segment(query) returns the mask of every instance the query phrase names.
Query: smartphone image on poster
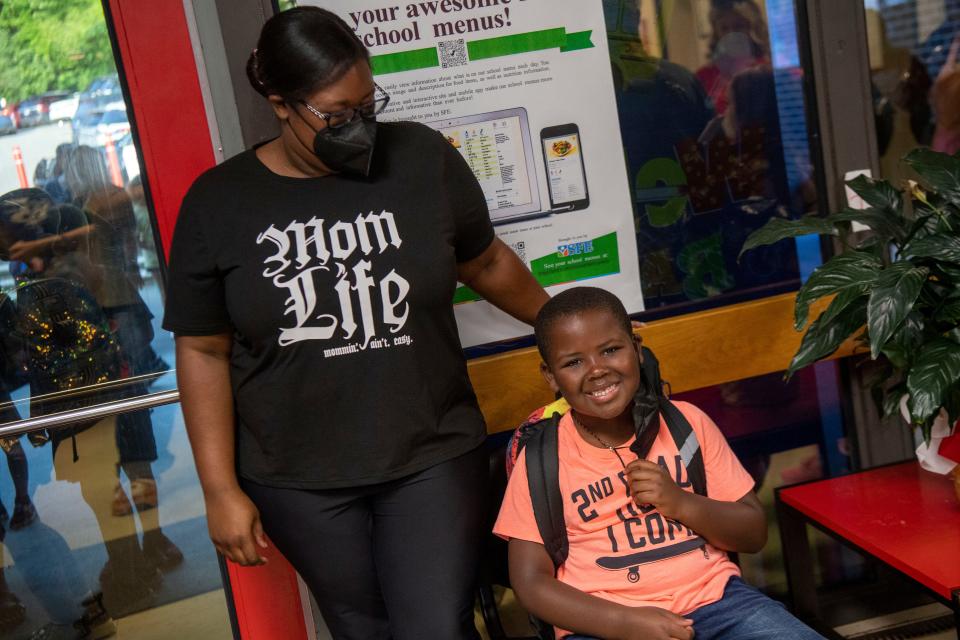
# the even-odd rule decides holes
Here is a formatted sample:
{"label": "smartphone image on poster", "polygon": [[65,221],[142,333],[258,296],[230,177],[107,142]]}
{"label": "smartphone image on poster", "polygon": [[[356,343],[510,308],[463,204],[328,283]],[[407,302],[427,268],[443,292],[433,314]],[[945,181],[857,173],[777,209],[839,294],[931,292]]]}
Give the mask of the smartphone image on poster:
{"label": "smartphone image on poster", "polygon": [[589,206],[589,198],[579,129],[576,124],[571,123],[541,129],[541,142],[547,175],[551,209],[559,211],[583,210]]}

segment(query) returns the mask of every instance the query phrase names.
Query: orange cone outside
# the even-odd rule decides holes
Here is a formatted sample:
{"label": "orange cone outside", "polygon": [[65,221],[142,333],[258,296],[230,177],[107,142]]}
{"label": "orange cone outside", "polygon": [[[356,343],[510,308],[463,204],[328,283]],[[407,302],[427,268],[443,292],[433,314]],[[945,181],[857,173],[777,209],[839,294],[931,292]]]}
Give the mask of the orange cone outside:
{"label": "orange cone outside", "polygon": [[20,146],[13,146],[13,158],[17,173],[19,182],[21,188],[27,188],[29,185],[24,162],[22,152]]}
{"label": "orange cone outside", "polygon": [[107,134],[105,146],[106,156],[111,182],[118,187],[123,187],[123,181],[122,172],[120,168],[119,160],[115,145],[110,134]]}

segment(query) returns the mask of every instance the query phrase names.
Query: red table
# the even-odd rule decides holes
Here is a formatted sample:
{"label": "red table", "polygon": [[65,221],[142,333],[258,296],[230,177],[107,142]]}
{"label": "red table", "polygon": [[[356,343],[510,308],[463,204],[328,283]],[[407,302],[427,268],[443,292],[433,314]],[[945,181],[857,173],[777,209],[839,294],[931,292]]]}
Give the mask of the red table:
{"label": "red table", "polygon": [[897,571],[926,590],[953,609],[960,634],[960,504],[954,491],[952,478],[924,471],[914,460],[835,478],[786,487],[777,491],[776,501],[789,587],[797,616],[816,621],[819,617],[813,573],[813,564],[805,525],[810,524]]}

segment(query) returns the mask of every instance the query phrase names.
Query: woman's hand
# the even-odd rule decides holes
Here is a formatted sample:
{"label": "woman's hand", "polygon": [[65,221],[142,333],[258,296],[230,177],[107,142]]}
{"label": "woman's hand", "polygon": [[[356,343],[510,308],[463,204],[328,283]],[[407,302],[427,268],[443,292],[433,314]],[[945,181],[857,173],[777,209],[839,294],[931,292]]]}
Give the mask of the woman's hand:
{"label": "woman's hand", "polygon": [[538,312],[549,297],[514,251],[496,237],[488,248],[478,256],[457,266],[458,280],[471,288],[492,304],[520,321],[532,325]]}
{"label": "woman's hand", "polygon": [[657,464],[646,460],[634,460],[626,466],[627,481],[631,496],[637,505],[651,504],[657,508],[664,517],[674,520],[682,521],[682,514],[683,508],[690,494],[679,487],[667,471]]}
{"label": "woman's hand", "polygon": [[690,640],[694,637],[693,622],[669,611],[655,607],[632,607],[626,609],[622,625],[624,630],[622,634],[617,636],[617,640]]}
{"label": "woman's hand", "polygon": [[48,246],[52,244],[51,238],[57,238],[54,236],[33,240],[18,241],[11,245],[9,250],[10,260],[14,261],[27,262],[31,259],[42,255]]}
{"label": "woman's hand", "polygon": [[216,549],[230,560],[242,566],[256,566],[266,564],[267,559],[259,554],[257,547],[266,548],[267,544],[257,508],[245,493],[238,488],[205,497],[209,535]]}

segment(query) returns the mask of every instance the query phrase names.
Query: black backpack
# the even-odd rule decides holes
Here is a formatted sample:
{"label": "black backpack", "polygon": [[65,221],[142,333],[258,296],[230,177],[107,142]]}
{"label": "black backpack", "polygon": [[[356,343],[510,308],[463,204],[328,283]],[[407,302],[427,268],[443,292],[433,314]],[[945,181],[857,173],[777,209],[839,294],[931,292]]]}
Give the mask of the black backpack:
{"label": "black backpack", "polygon": [[[520,452],[524,452],[527,469],[529,491],[539,532],[556,571],[565,561],[569,550],[559,482],[558,429],[561,414],[554,411],[547,417],[552,405],[547,406],[543,415],[530,419],[517,429],[508,448],[508,455],[515,461]],[[662,415],[675,442],[693,489],[699,495],[707,496],[706,478],[702,452],[694,430],[682,413],[666,396],[660,376],[658,361],[650,349],[641,346],[643,357],[641,372],[641,387],[634,400],[634,421],[637,428],[637,437],[630,449],[641,459],[646,458],[659,431],[659,417]],[[554,636],[552,627],[538,620],[533,621],[542,640],[552,640]]]}

